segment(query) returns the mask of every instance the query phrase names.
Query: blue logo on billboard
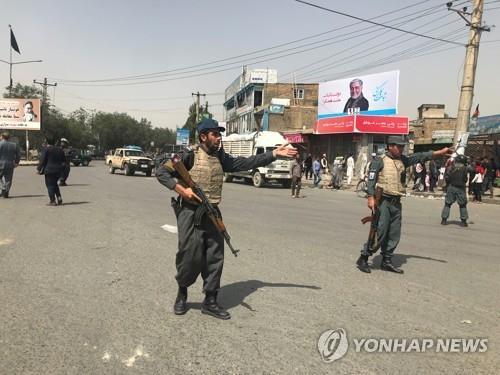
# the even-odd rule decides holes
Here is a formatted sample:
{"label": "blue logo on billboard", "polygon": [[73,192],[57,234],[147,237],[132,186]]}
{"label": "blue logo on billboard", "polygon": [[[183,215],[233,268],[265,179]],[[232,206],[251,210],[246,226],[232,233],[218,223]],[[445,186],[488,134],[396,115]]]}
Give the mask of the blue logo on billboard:
{"label": "blue logo on billboard", "polygon": [[387,92],[384,88],[384,86],[389,82],[386,80],[380,85],[376,86],[376,87],[372,96],[375,102],[384,101],[387,99]]}

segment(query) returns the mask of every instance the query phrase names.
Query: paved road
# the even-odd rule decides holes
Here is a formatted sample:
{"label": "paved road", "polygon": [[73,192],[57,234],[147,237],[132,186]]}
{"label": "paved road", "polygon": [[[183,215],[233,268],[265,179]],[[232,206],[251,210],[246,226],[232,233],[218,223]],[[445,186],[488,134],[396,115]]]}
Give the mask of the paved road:
{"label": "paved road", "polygon": [[[11,199],[0,201],[0,374],[84,374],[286,373],[309,374],[332,373],[479,373],[490,374],[499,371],[499,319],[499,205],[470,205],[471,225],[466,230],[455,225],[439,226],[442,201],[409,198],[404,201],[404,235],[394,262],[405,270],[403,277],[378,270],[379,257],[375,257],[372,275],[361,274],[353,265],[367,231],[358,220],[368,212],[362,199],[349,192],[306,189],[304,199],[291,199],[285,189],[258,189],[239,183],[225,185],[222,209],[235,245],[242,250],[238,259],[227,253],[220,300],[231,311],[232,319],[224,322],[200,314],[201,281],[190,289],[191,310],[181,318],[170,313],[176,290],[174,271],[176,236],[161,229],[164,224],[176,225],[169,205],[170,193],[152,178],[110,175],[100,162],[88,168],[72,168],[68,187],[63,189],[64,207],[45,207],[48,200],[42,180],[30,167],[17,168]],[[488,352],[475,354],[437,353],[355,353],[352,338],[488,338]],[[317,339],[324,330],[345,328],[352,346],[346,356],[333,363],[323,363],[317,350]],[[451,213],[458,220],[458,208]]]}

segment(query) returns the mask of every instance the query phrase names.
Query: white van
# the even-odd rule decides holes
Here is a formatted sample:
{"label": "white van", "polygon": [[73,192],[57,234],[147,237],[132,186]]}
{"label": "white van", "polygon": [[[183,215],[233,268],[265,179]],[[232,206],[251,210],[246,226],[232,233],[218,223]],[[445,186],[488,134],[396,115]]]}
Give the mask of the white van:
{"label": "white van", "polygon": [[[232,134],[222,139],[224,150],[231,155],[247,157],[274,150],[277,146],[288,143],[284,137],[279,132],[265,131],[261,131],[242,135],[236,134]],[[231,182],[233,178],[243,178],[249,182],[251,181],[255,187],[262,187],[268,181],[277,181],[287,188],[291,186],[291,173],[290,175],[291,160],[285,159],[278,159],[270,164],[249,171],[229,173],[225,173],[224,178],[224,182]]]}

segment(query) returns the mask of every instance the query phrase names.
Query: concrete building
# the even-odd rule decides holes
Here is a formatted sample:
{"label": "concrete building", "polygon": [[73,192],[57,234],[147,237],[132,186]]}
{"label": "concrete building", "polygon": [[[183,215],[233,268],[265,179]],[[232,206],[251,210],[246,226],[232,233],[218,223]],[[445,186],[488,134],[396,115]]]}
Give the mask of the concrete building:
{"label": "concrete building", "polygon": [[414,152],[424,151],[441,148],[452,143],[454,132],[456,125],[456,118],[449,117],[445,111],[445,105],[441,104],[422,104],[418,109],[418,119],[410,121],[410,136],[413,140],[414,148]]}
{"label": "concrete building", "polygon": [[277,71],[269,69],[258,69],[248,70],[245,66],[241,75],[225,90],[224,117],[226,124],[227,134],[236,133],[242,134],[258,130],[280,131],[294,143],[307,143],[307,135],[312,134],[314,125],[316,121],[317,109],[318,84],[306,84],[278,83]]}

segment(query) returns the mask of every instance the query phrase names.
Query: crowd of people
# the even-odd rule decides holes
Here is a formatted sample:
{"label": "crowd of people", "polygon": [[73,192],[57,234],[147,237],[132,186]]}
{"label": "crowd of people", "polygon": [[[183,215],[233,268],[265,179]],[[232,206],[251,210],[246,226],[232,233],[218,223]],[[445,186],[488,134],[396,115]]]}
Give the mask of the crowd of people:
{"label": "crowd of people", "polygon": [[[301,158],[298,154],[294,164],[294,170],[292,174],[297,181],[298,169],[297,164],[300,164],[300,174],[307,180],[313,180],[313,186],[317,187],[324,178],[331,179],[327,187],[335,189],[340,189],[344,182],[350,187],[354,180],[356,164],[352,153],[345,156],[338,156],[329,164],[326,153],[314,156],[310,153]],[[483,158],[470,158],[466,159],[467,169],[467,177],[468,194],[473,196],[473,202],[481,202],[481,196],[488,193],[493,199],[495,179],[500,176],[500,171],[494,159]],[[408,174],[405,178],[407,185],[409,180],[413,182],[412,190],[417,191],[435,193],[437,188],[442,188],[445,192],[447,183],[445,177],[446,165],[442,159],[424,161],[420,160],[408,170]],[[377,154],[372,153],[370,159],[364,157],[365,162],[361,163],[358,175],[360,179],[365,179],[371,162],[377,158]],[[296,187],[298,182],[291,184]]]}

